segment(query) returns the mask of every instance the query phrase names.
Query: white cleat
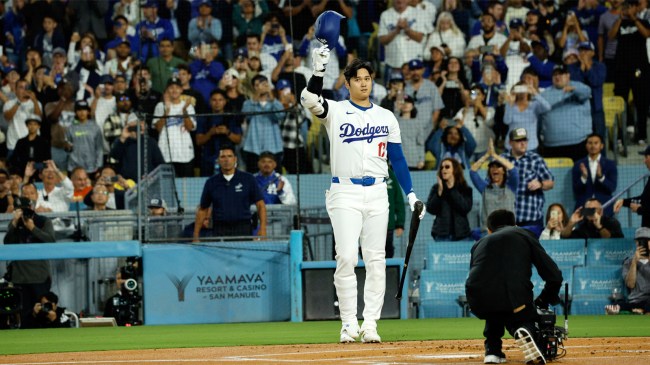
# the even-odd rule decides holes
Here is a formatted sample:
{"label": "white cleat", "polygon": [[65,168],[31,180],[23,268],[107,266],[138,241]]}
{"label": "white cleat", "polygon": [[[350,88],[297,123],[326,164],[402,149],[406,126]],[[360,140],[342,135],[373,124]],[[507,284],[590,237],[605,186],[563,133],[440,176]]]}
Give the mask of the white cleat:
{"label": "white cleat", "polygon": [[487,364],[499,364],[506,363],[507,361],[505,357],[501,357],[496,355],[486,355],[484,359],[484,363]]}
{"label": "white cleat", "polygon": [[351,343],[356,342],[356,339],[359,338],[360,334],[359,326],[355,324],[343,324],[342,328],[340,332],[340,343]]}
{"label": "white cleat", "polygon": [[515,333],[515,341],[524,354],[526,363],[538,363],[545,364],[546,362],[544,357],[538,347],[535,343],[532,336],[529,331],[529,330],[524,327],[518,328]]}
{"label": "white cleat", "polygon": [[381,339],[376,330],[377,329],[367,329],[363,330],[361,339],[362,343],[381,343]]}

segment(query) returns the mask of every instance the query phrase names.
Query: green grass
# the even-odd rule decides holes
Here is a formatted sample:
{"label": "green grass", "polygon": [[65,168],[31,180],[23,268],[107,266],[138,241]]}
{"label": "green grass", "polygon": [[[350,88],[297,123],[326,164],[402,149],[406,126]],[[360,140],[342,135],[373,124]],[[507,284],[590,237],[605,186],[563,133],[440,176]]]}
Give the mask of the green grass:
{"label": "green grass", "polygon": [[[223,324],[217,325],[194,325],[85,328],[75,329],[31,330],[14,330],[0,331],[0,355],[57,352],[139,349],[205,347],[251,345],[303,344],[312,343],[330,343],[338,341],[339,322],[333,321],[290,323],[286,322]],[[383,320],[379,322],[379,331],[384,341],[446,340],[463,339],[482,339],[483,321],[472,318],[448,319],[394,320]],[[650,316],[621,315],[619,316],[574,316],[570,318],[570,337],[626,337],[650,336]],[[563,324],[563,319],[558,317],[559,325]]]}

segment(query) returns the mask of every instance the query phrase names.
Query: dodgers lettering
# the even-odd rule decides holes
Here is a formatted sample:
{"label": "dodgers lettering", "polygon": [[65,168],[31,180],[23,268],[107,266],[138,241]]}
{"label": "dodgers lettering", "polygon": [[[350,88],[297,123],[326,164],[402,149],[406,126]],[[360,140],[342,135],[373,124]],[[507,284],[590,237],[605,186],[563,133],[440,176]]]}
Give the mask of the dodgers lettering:
{"label": "dodgers lettering", "polygon": [[[387,125],[375,126],[371,126],[367,123],[364,128],[355,128],[355,126],[349,123],[345,123],[340,126],[341,133],[338,137],[343,138],[343,143],[350,143],[356,141],[368,140],[366,142],[371,143],[376,138],[389,136],[389,129]],[[349,137],[351,138],[344,138]]]}

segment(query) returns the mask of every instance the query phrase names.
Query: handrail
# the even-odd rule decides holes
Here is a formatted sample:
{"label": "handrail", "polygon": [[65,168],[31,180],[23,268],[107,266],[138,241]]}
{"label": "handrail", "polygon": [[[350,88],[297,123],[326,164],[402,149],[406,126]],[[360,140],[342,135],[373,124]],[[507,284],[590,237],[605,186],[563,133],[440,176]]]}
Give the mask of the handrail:
{"label": "handrail", "polygon": [[[618,198],[624,194],[624,193],[629,192],[630,189],[640,181],[650,176],[650,173],[646,173],[635,180],[630,184],[624,188],[624,189],[617,193],[609,200],[603,204],[602,208],[605,209],[607,208],[615,202]],[[629,218],[631,217],[631,213],[627,213],[630,215]]]}

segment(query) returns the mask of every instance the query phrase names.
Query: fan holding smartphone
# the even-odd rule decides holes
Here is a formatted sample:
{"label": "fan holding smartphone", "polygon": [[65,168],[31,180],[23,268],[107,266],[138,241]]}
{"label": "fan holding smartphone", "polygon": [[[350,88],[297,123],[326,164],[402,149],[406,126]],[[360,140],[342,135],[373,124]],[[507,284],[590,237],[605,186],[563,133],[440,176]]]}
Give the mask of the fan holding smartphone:
{"label": "fan holding smartphone", "polygon": [[601,203],[596,198],[592,198],[587,201],[583,207],[579,207],[571,216],[568,223],[564,228],[561,234],[561,238],[622,238],[623,236],[620,224],[616,218],[604,216]]}
{"label": "fan holding smartphone", "polygon": [[568,216],[565,209],[562,204],[558,203],[552,203],[548,208],[546,215],[546,221],[547,223],[545,228],[542,232],[540,236],[540,240],[556,240],[561,239],[561,233],[566,225],[568,224]]}

